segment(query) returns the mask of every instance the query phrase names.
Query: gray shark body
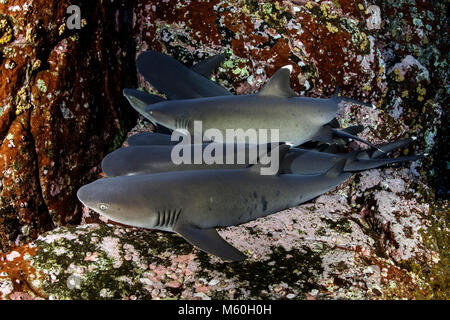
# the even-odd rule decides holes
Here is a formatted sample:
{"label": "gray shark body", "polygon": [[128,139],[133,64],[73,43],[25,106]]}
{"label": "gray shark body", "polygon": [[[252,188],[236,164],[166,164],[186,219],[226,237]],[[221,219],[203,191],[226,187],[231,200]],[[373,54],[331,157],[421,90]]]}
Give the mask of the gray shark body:
{"label": "gray shark body", "polygon": [[153,132],[145,132],[137,134],[130,136],[127,140],[127,144],[130,146],[150,146],[165,145],[169,146],[171,145],[175,145],[179,143],[179,141],[172,141],[170,134],[157,133]]}
{"label": "gray shark body", "polygon": [[[119,149],[107,155],[102,162],[102,169],[105,175],[109,177],[179,171],[223,169],[224,170],[241,169],[257,163],[260,154],[265,154],[269,146],[258,149],[258,146],[240,145],[228,145],[213,143],[185,146],[189,152],[188,163],[174,164],[173,157],[174,146],[168,145],[151,145],[135,146]],[[287,173],[307,175],[322,174],[330,169],[342,159],[346,159],[343,171],[353,172],[377,168],[389,164],[418,160],[421,156],[402,157],[390,159],[383,158],[387,153],[393,150],[393,147],[401,147],[410,142],[405,139],[403,143],[395,142],[389,144],[379,145],[386,153],[373,152],[366,150],[341,154],[334,154],[299,148],[291,148],[281,163],[281,173]],[[214,149],[214,157],[218,151],[215,164],[202,161],[195,164],[194,153],[199,151],[203,155],[206,149],[210,155]],[[243,157],[237,158],[238,149],[243,152]],[[177,151],[176,154],[183,155],[183,152]]]}
{"label": "gray shark body", "polygon": [[269,135],[272,129],[279,130],[279,142],[284,142],[294,145],[299,145],[310,140],[317,135],[322,127],[334,119],[338,108],[338,103],[335,97],[328,99],[311,98],[295,96],[289,85],[290,73],[289,68],[281,68],[258,94],[231,96],[223,96],[162,102],[149,106],[146,110],[155,121],[171,129],[183,129],[194,135],[194,121],[202,121],[202,127],[205,138],[220,142],[226,142],[219,137],[206,135],[208,129],[218,129],[222,134],[225,139],[227,129],[241,129],[245,131],[250,129],[267,130]]}
{"label": "gray shark body", "polygon": [[[257,165],[247,169],[225,170],[205,170],[162,173],[146,175],[126,176],[100,179],[79,189],[78,198],[83,204],[109,219],[116,222],[137,227],[176,232],[199,249],[218,256],[225,260],[238,261],[247,258],[218,235],[216,228],[239,225],[280,211],[287,208],[294,207],[334,188],[349,178],[351,174],[342,172],[344,163],[340,162],[325,174],[312,176],[285,174],[269,176],[262,176]],[[287,151],[286,146],[280,146],[281,159]]]}

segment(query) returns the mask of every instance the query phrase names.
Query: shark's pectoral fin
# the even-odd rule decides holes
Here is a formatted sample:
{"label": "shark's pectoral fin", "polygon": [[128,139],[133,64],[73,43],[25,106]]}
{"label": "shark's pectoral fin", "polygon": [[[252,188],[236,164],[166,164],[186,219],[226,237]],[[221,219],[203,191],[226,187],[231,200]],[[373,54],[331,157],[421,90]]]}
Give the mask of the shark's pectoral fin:
{"label": "shark's pectoral fin", "polygon": [[211,77],[212,72],[220,66],[225,59],[226,58],[226,54],[218,54],[220,55],[215,55],[200,62],[191,67],[191,70],[203,76],[208,79]]}
{"label": "shark's pectoral fin", "polygon": [[219,235],[215,229],[203,229],[197,228],[193,226],[187,225],[177,225],[173,230],[178,233],[189,242],[193,245],[201,250],[206,252],[217,256],[224,260],[237,261],[241,261],[246,259],[247,257],[242,253],[227,242]]}
{"label": "shark's pectoral fin", "polygon": [[367,145],[383,153],[385,153],[384,151],[380,149],[376,146],[369,142],[356,136],[349,133],[343,130],[331,129],[333,133],[334,136],[336,137],[348,139],[352,139],[356,141],[358,141]]}
{"label": "shark's pectoral fin", "polygon": [[352,135],[356,135],[364,131],[364,126],[360,125],[356,125],[358,126],[352,126],[345,128],[340,131],[342,131],[346,132]]}

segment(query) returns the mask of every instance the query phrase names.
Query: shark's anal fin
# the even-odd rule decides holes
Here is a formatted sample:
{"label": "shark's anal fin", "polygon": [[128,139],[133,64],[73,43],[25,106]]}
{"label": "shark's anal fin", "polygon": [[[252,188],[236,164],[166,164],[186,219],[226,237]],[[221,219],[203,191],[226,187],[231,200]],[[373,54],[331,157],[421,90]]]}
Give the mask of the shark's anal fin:
{"label": "shark's anal fin", "polygon": [[173,229],[190,243],[199,249],[206,252],[217,256],[224,260],[233,261],[241,261],[246,259],[247,257],[242,253],[227,242],[219,235],[215,229],[203,229],[197,228],[193,226],[187,225],[178,225]]}
{"label": "shark's anal fin", "polygon": [[288,65],[280,69],[273,75],[265,86],[260,90],[258,94],[264,96],[272,96],[288,98],[292,97],[296,95],[292,89],[290,85],[290,77],[292,70],[292,66]]}
{"label": "shark's anal fin", "polygon": [[191,67],[191,70],[203,76],[208,79],[211,77],[212,72],[220,66],[225,59],[226,58],[226,54],[218,54],[220,55],[215,55],[204,60],[198,63]]}

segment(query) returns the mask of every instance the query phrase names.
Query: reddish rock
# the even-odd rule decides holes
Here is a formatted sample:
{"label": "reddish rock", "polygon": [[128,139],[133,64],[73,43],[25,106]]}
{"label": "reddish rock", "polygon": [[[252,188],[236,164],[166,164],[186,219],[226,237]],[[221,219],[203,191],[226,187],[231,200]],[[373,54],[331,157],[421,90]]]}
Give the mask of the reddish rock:
{"label": "reddish rock", "polygon": [[128,36],[127,22],[129,1],[118,1],[111,3],[95,4],[91,1],[80,1],[82,24],[81,30],[69,30],[66,26],[66,21],[69,16],[66,11],[71,1],[35,1],[1,1],[0,8],[0,169],[2,176],[0,187],[0,251],[6,251],[11,245],[27,242],[43,232],[71,222],[77,222],[81,216],[81,207],[76,198],[76,190],[94,177],[95,173],[92,169],[98,165],[107,150],[121,142],[127,131],[135,114],[131,112],[126,102],[121,96],[121,89],[130,84],[134,73],[134,45]]}

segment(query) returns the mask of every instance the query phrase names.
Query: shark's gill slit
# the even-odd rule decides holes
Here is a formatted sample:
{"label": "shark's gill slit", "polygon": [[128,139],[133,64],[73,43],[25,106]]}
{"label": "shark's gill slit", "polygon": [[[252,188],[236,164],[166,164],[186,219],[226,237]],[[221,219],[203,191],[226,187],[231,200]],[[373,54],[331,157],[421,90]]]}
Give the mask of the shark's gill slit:
{"label": "shark's gill slit", "polygon": [[160,222],[160,214],[161,216],[159,209],[157,212],[157,219],[156,226],[159,226]]}

